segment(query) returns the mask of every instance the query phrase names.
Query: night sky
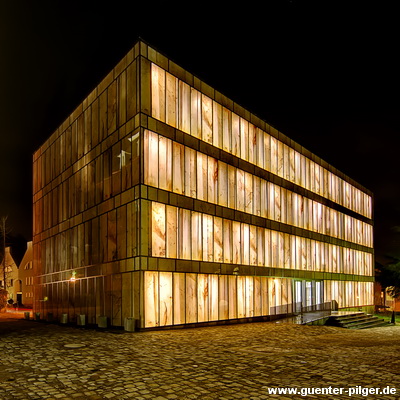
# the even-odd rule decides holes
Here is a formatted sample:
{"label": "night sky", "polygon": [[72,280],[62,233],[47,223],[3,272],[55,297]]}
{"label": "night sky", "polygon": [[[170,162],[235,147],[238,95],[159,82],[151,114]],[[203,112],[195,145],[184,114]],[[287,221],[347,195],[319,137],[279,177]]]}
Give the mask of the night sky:
{"label": "night sky", "polygon": [[[140,37],[171,59],[372,191],[375,197],[375,242],[377,261],[384,262],[400,256],[400,171],[399,74],[399,24],[395,19],[398,13],[385,2],[331,1],[290,1],[244,2],[233,9],[233,2],[187,2],[185,7],[171,6],[171,2],[147,2],[149,6],[137,6],[140,2],[48,1],[0,0],[0,216],[7,215],[12,234],[21,234],[28,240],[32,239],[32,154],[68,116],[85,97],[130,49]],[[224,5],[216,11],[215,4]]]}

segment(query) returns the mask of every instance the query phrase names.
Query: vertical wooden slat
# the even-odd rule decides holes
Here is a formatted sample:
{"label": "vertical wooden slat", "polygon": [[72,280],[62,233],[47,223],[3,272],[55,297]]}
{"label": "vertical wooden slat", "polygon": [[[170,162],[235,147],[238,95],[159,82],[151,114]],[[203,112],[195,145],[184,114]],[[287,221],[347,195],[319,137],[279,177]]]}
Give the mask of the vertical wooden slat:
{"label": "vertical wooden slat", "polygon": [[137,112],[137,93],[138,89],[137,78],[137,60],[131,63],[128,67],[126,72],[127,76],[126,78],[127,82],[127,120],[128,120],[135,116]]}
{"label": "vertical wooden slat", "polygon": [[172,325],[173,321],[173,307],[172,298],[173,294],[172,277],[172,272],[160,272],[159,275],[159,322],[160,326]]}
{"label": "vertical wooden slat", "polygon": [[140,59],[140,111],[150,116],[151,110],[151,86],[150,84],[151,80],[150,75],[151,77],[151,65],[150,61],[142,57]]}
{"label": "vertical wooden slat", "polygon": [[127,99],[127,86],[126,71],[123,71],[118,77],[117,81],[118,87],[118,126],[122,126],[126,121]]}
{"label": "vertical wooden slat", "polygon": [[125,320],[125,318],[132,317],[134,316],[133,309],[133,296],[132,277],[132,273],[122,273],[121,276],[121,299],[122,297],[121,305],[121,312],[122,324]]}
{"label": "vertical wooden slat", "polygon": [[152,327],[159,326],[159,287],[158,272],[150,271],[144,271],[144,294],[145,310],[144,308],[145,326],[148,327]]}
{"label": "vertical wooden slat", "polygon": [[115,209],[114,210],[110,210],[107,214],[107,261],[112,261],[117,259],[118,258],[117,249],[117,236],[116,215],[117,213]]}
{"label": "vertical wooden slat", "polygon": [[121,206],[116,211],[117,215],[117,219],[116,223],[117,227],[117,253],[118,259],[122,259],[126,258],[127,254],[127,217],[126,206]]}
{"label": "vertical wooden slat", "polygon": [[219,291],[218,289],[219,295],[219,318],[220,320],[229,319],[229,295],[228,276],[226,275],[220,275],[219,278]]}
{"label": "vertical wooden slat", "polygon": [[187,273],[186,276],[186,323],[193,323],[197,322],[197,312],[198,308],[197,301],[197,274]]}
{"label": "vertical wooden slat", "polygon": [[83,156],[85,148],[85,139],[84,134],[85,136],[84,115],[80,114],[77,119],[76,121],[77,151],[77,159],[79,159]]}
{"label": "vertical wooden slat", "polygon": [[237,277],[235,276],[228,276],[228,280],[229,300],[229,319],[234,319],[238,318],[237,299],[237,284],[236,286]]}
{"label": "vertical wooden slat", "polygon": [[107,136],[108,131],[107,116],[108,105],[107,102],[107,91],[105,91],[100,95],[99,100],[99,142],[102,142]]}
{"label": "vertical wooden slat", "polygon": [[122,304],[123,300],[122,291],[122,277],[120,273],[116,273],[118,274],[114,274],[110,277],[111,285],[111,296],[112,308],[110,318],[111,316],[111,324],[114,326],[123,326],[122,313]]}
{"label": "vertical wooden slat", "polygon": [[99,101],[97,97],[96,99],[91,106],[91,140],[92,146],[93,148],[98,145],[99,141]]}
{"label": "vertical wooden slat", "polygon": [[181,324],[185,323],[185,273],[173,273],[173,304],[174,310],[173,321],[174,325]]}
{"label": "vertical wooden slat", "polygon": [[113,81],[109,87],[107,89],[107,134],[109,135],[115,131],[117,126],[117,111],[118,113],[117,106],[117,81]]}

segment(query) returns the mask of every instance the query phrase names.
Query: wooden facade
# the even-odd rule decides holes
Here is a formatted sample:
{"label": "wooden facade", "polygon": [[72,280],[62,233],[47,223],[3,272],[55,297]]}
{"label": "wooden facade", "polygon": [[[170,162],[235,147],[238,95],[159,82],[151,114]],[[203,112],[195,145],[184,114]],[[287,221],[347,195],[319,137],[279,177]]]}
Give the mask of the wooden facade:
{"label": "wooden facade", "polygon": [[71,321],[79,314],[85,314],[89,323],[96,323],[99,316],[106,316],[112,325],[122,326],[126,317],[135,317],[139,328],[147,328],[263,317],[293,312],[296,303],[300,303],[307,307],[335,300],[343,308],[371,306],[373,302],[373,240],[372,193],[186,71],[140,40],[134,47],[64,122],[34,155],[34,219],[33,262],[35,273],[35,309],[45,315],[50,311],[56,317],[67,313]]}

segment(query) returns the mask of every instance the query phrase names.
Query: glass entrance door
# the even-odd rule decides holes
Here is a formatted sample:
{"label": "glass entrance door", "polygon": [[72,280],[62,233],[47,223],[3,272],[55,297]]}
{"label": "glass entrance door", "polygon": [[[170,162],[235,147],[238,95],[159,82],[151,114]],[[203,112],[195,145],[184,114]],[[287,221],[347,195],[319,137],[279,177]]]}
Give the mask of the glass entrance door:
{"label": "glass entrance door", "polygon": [[303,303],[303,287],[302,282],[303,281],[297,280],[295,281],[294,282],[294,295],[293,297],[295,302],[294,309],[296,313],[300,313],[302,311]]}
{"label": "glass entrance door", "polygon": [[295,312],[301,312],[321,310],[323,309],[323,281],[303,280],[295,280],[294,283],[294,308]]}

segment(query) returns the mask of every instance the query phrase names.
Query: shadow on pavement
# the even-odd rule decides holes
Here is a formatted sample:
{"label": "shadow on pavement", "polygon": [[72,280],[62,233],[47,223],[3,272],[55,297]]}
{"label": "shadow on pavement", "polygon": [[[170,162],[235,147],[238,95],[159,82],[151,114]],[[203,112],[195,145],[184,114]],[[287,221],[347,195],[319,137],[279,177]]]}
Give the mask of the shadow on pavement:
{"label": "shadow on pavement", "polygon": [[34,321],[24,319],[24,313],[15,313],[7,312],[5,313],[0,313],[0,339],[5,336],[11,333],[24,331],[34,328],[32,327],[37,327],[38,323]]}

